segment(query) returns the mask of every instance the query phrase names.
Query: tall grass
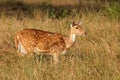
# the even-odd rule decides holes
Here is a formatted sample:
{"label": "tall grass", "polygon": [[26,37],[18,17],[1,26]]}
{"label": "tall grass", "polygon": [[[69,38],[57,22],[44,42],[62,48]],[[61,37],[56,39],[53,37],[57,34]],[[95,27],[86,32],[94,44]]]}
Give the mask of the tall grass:
{"label": "tall grass", "polygon": [[[7,6],[2,5],[1,11],[0,24],[0,80],[120,80],[120,25],[118,16],[117,18],[110,17],[108,8],[112,8],[109,2],[110,1],[105,0],[103,5],[103,1],[97,0],[90,0],[90,2],[87,0],[81,0],[81,2],[75,1],[67,1],[51,0],[47,3],[47,0],[43,1],[38,1],[39,3],[46,2],[44,3],[51,4],[52,4],[52,8],[56,10],[63,9],[71,9],[71,13],[75,14],[71,17],[71,15],[60,18],[59,19],[55,18],[54,19],[48,16],[48,12],[41,12],[43,7],[46,11],[49,7],[48,5],[46,10],[45,5],[39,6],[41,7],[36,7],[37,3],[33,1],[25,0],[27,1],[20,1],[28,5],[22,5],[25,10],[25,11],[21,8],[17,6],[18,7],[15,6],[15,11],[11,9],[14,9],[14,6]],[[39,29],[47,31],[60,33],[67,36],[69,35],[69,23],[73,21],[73,20],[78,21],[76,22],[80,21],[84,22],[82,26],[86,29],[87,35],[86,37],[78,36],[76,40],[76,42],[73,47],[67,51],[65,55],[61,55],[60,58],[60,63],[56,65],[54,65],[54,60],[53,62],[52,56],[36,55],[35,53],[32,58],[28,59],[27,60],[26,56],[22,57],[18,57],[14,44],[14,36],[16,32],[26,28],[32,28]],[[58,7],[59,6],[63,5],[61,6],[68,5],[72,5],[70,8]],[[82,8],[76,7],[74,6],[76,3],[76,5],[81,4]],[[94,6],[99,3],[100,7],[99,5],[98,7]],[[7,3],[1,2],[1,4],[5,4]],[[31,5],[33,3],[36,5]],[[90,5],[92,4],[96,4],[94,5]],[[73,3],[74,5],[71,4]],[[87,5],[89,4],[90,6]]]}

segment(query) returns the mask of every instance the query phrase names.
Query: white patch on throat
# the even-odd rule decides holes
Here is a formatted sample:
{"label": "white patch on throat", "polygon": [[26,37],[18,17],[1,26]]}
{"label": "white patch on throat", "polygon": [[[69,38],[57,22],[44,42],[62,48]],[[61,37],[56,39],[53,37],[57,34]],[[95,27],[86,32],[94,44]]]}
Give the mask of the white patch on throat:
{"label": "white patch on throat", "polygon": [[71,34],[70,37],[70,41],[75,42],[76,35],[75,34]]}

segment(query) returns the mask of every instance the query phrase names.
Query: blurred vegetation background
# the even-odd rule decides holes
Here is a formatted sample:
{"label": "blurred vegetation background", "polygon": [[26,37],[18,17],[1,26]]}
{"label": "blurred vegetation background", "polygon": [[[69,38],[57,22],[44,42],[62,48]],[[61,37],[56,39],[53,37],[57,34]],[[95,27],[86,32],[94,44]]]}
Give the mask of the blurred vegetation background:
{"label": "blurred vegetation background", "polygon": [[102,16],[106,16],[110,18],[118,19],[119,21],[120,17],[120,1],[118,0],[74,0],[76,1],[71,0],[67,1],[61,0],[62,1],[56,0],[34,0],[36,1],[28,0],[1,0],[0,3],[0,16],[13,16],[19,19],[22,19],[22,17],[36,18],[37,17],[36,12],[38,12],[39,13],[41,17],[45,17],[45,16],[55,19],[61,19],[69,16],[73,17],[79,14],[80,15],[82,15],[82,13],[87,14],[87,13],[91,13],[95,12],[100,14]]}

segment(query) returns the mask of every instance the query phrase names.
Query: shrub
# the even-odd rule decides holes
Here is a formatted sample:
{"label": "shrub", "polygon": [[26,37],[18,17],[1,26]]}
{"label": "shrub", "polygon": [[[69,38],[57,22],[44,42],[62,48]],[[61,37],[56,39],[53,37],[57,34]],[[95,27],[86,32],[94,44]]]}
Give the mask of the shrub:
{"label": "shrub", "polygon": [[120,7],[119,3],[115,2],[111,2],[109,8],[108,6],[105,10],[105,14],[110,18],[117,19],[119,22],[120,18]]}

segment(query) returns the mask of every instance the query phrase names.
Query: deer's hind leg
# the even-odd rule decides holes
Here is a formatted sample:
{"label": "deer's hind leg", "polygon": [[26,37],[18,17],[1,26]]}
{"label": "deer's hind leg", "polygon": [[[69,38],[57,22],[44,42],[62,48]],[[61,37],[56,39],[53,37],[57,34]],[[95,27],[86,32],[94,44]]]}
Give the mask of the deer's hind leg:
{"label": "deer's hind leg", "polygon": [[55,54],[52,55],[55,62],[56,63],[54,64],[59,63],[59,55],[55,53]]}
{"label": "deer's hind leg", "polygon": [[18,44],[18,55],[20,56],[24,56],[27,52],[25,48],[21,43],[20,41]]}

